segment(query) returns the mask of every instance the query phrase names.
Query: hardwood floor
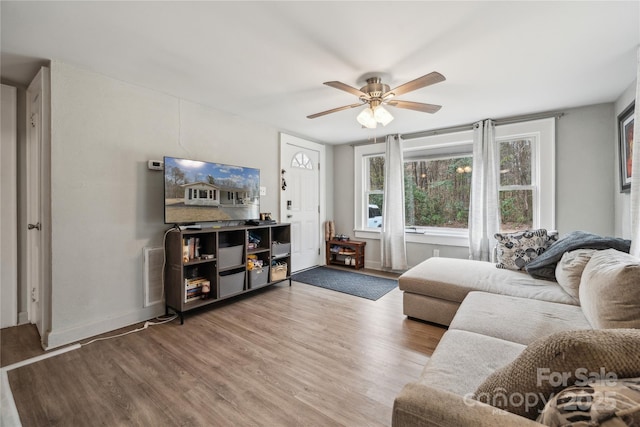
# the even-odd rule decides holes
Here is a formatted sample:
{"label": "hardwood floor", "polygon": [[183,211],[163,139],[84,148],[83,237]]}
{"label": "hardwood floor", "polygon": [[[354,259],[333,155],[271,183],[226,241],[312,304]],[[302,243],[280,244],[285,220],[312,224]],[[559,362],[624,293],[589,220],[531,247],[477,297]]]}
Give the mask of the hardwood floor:
{"label": "hardwood floor", "polygon": [[[96,342],[67,353],[10,371],[8,376],[23,426],[63,425],[68,426],[232,426],[390,426],[393,400],[405,383],[415,380],[444,332],[444,328],[407,319],[402,313],[402,293],[396,288],[376,302],[304,284],[284,282],[224,304],[186,315],[184,326],[176,321],[122,337]],[[3,346],[2,360],[15,360]]]}

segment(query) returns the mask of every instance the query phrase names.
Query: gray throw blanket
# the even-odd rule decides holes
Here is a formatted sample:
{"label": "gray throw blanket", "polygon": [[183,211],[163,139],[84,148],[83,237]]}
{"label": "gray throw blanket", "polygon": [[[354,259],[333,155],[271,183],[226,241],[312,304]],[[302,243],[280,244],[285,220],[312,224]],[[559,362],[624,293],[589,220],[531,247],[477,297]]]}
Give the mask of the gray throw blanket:
{"label": "gray throw blanket", "polygon": [[582,231],[574,231],[561,238],[555,242],[543,253],[526,265],[525,269],[531,276],[537,279],[550,280],[555,280],[555,273],[556,265],[560,260],[565,252],[571,251],[577,249],[591,249],[602,250],[612,248],[629,254],[631,241],[625,239],[599,236],[594,234]]}

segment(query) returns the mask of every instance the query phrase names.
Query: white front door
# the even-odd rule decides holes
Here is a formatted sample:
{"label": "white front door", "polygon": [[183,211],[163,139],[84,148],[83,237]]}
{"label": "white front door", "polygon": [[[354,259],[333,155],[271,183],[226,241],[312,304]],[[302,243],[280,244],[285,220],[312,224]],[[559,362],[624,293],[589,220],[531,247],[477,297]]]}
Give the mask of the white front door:
{"label": "white front door", "polygon": [[301,140],[283,138],[281,145],[281,222],[290,223],[292,248],[291,271],[295,272],[319,265],[321,259],[320,218],[320,151],[309,147],[309,143],[301,144]]}

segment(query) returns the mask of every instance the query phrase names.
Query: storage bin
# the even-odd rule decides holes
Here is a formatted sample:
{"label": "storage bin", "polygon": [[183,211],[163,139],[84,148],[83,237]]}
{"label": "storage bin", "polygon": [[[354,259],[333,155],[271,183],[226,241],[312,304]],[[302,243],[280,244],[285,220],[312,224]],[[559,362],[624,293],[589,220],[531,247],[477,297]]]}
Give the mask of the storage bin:
{"label": "storage bin", "polygon": [[287,264],[285,263],[280,263],[280,264],[272,266],[271,269],[271,282],[284,280],[287,276]]}
{"label": "storage bin", "polygon": [[221,274],[219,279],[220,287],[220,298],[227,296],[235,294],[244,291],[245,274],[245,270],[239,272],[223,275]]}
{"label": "storage bin", "polygon": [[266,285],[268,282],[268,269],[257,268],[259,269],[254,269],[249,271],[249,288],[251,289]]}
{"label": "storage bin", "polygon": [[218,267],[223,269],[226,268],[241,265],[243,264],[243,245],[235,245],[237,246],[220,247],[218,257]]}
{"label": "storage bin", "polygon": [[291,250],[291,244],[289,243],[285,243],[273,242],[272,245],[271,256],[279,256],[286,255],[290,254]]}

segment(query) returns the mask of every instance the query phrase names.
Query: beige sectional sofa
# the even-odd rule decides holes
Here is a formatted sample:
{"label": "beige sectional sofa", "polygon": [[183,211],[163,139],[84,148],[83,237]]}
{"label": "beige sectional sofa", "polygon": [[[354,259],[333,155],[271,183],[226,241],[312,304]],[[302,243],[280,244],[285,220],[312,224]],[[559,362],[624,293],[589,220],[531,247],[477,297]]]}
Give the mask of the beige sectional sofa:
{"label": "beige sectional sofa", "polygon": [[[570,348],[579,348],[571,342],[573,335],[586,334],[587,346],[595,329],[612,328],[625,328],[624,343],[638,350],[629,370],[624,364],[623,374],[640,377],[640,330],[627,328],[640,328],[640,260],[624,253],[611,249],[592,253],[581,266],[580,299],[576,300],[558,282],[533,279],[526,272],[500,269],[488,262],[441,258],[430,258],[399,277],[399,287],[404,293],[404,313],[411,318],[442,324],[449,327],[424,369],[420,378],[405,386],[394,402],[392,426],[529,426],[541,425],[534,420],[545,402],[537,402],[525,415],[507,405],[492,406],[474,399],[479,389],[504,370],[523,363],[530,366],[537,361],[525,360],[537,348],[556,348],[558,339]],[[608,298],[599,293],[608,277],[623,289],[608,288],[606,292],[623,293],[629,301],[625,308],[626,313],[619,318],[600,303]],[[594,360],[585,360],[584,364],[590,366],[607,365],[607,370],[615,370],[618,362],[605,352],[600,352]],[[543,370],[560,354],[573,364],[566,369],[570,370],[583,365],[580,358],[567,356],[572,350],[549,351],[553,360],[541,362]],[[538,371],[523,369],[523,378],[530,380]],[[582,300],[590,307],[586,312],[580,304]],[[515,390],[528,396],[531,391]],[[612,270],[606,270],[606,265],[617,266]],[[619,303],[614,296],[611,303]]]}

